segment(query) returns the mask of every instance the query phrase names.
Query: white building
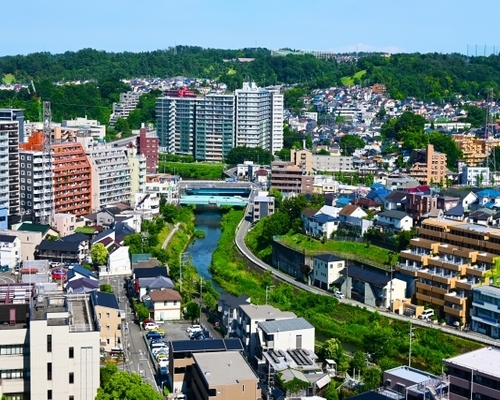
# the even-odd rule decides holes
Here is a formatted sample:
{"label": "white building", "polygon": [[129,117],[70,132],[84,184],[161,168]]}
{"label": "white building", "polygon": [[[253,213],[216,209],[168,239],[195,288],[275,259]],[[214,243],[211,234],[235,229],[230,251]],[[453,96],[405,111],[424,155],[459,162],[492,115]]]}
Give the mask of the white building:
{"label": "white building", "polygon": [[8,207],[8,216],[20,216],[20,188],[19,184],[20,180],[19,151],[19,138],[21,134],[20,129],[20,121],[9,120],[11,121],[0,120],[0,207]]}
{"label": "white building", "polygon": [[273,153],[282,149],[283,143],[283,96],[276,91],[260,88],[253,82],[243,82],[243,88],[235,91],[236,103],[236,126],[235,131],[236,141],[235,146],[260,147]]}
{"label": "white building", "polygon": [[95,120],[90,120],[86,117],[82,118],[83,117],[78,117],[72,120],[63,120],[61,124],[62,127],[69,127],[78,128],[82,130],[88,131],[93,138],[104,139],[106,132],[106,125],[101,125],[99,121]]}
{"label": "white building", "polygon": [[177,204],[179,200],[179,184],[178,180],[174,177],[169,175],[163,175],[159,174],[161,175],[148,176],[145,188],[145,192],[151,194],[155,195],[160,196],[164,199],[167,204]]}
{"label": "white building", "polygon": [[125,147],[113,147],[109,145],[102,145],[86,149],[86,153],[92,166],[92,192],[94,197],[92,203],[92,209],[98,210],[107,205],[119,202],[130,203],[131,189],[131,171]]}
{"label": "white building", "polygon": [[281,350],[285,351],[291,349],[304,349],[314,351],[315,345],[315,327],[303,318],[293,318],[268,321],[263,321],[258,323],[258,333],[262,349],[266,351],[271,350]]}
{"label": "white building", "polygon": [[146,218],[150,218],[159,213],[160,203],[160,195],[157,193],[147,193],[141,192],[143,193],[135,193],[133,200],[133,204],[136,211],[141,211]]}
{"label": "white building", "polygon": [[129,253],[129,246],[121,246],[111,253],[109,255],[108,260],[108,264],[106,267],[106,271],[103,271],[98,275],[103,276],[130,276],[132,272],[131,263]]}
{"label": "white building", "polygon": [[6,264],[9,268],[13,268],[17,266],[21,260],[21,242],[19,238],[15,236],[0,234],[0,265],[5,266]]}
{"label": "white building", "polygon": [[334,172],[340,172],[338,171],[347,172],[351,172],[355,170],[355,168],[353,165],[353,157],[349,156],[342,156],[320,155],[312,155],[313,169],[317,171]]}
{"label": "white building", "polygon": [[170,289],[162,289],[150,292],[150,300],[153,307],[153,319],[156,321],[181,320],[181,304],[182,298],[180,294],[176,290]]}
{"label": "white building", "polygon": [[253,359],[258,351],[258,344],[259,344],[257,328],[259,322],[285,319],[298,318],[293,312],[284,312],[272,306],[266,305],[259,305],[249,304],[247,305],[240,305],[237,312],[237,325],[235,333],[241,339],[245,352],[249,359]]}
{"label": "white building", "polygon": [[119,118],[126,119],[129,115],[131,111],[135,110],[139,101],[141,93],[131,91],[124,93],[120,93],[120,103],[113,103],[113,109],[112,113],[110,117],[110,126],[113,126]]}
{"label": "white building", "polygon": [[331,254],[320,254],[322,255],[315,256],[313,260],[313,271],[309,278],[313,280],[313,285],[321,288],[325,290],[331,290],[335,282],[337,282],[341,276],[340,272],[345,268],[345,260],[339,258]]}
{"label": "white building", "polygon": [[85,226],[85,223],[82,218],[78,218],[71,214],[63,213],[53,214],[53,226],[58,233],[63,237],[75,233],[76,228]]}
{"label": "white building", "polygon": [[131,200],[133,203],[136,194],[145,191],[146,181],[147,161],[145,156],[137,153],[137,148],[132,144],[128,146],[127,153],[129,163],[130,167],[131,179]]}
{"label": "white building", "polygon": [[396,210],[389,210],[380,212],[376,216],[376,224],[397,231],[410,231],[413,227],[413,218],[405,212]]}
{"label": "white building", "polygon": [[461,178],[461,182],[463,185],[476,186],[486,186],[491,185],[490,171],[488,167],[477,167],[465,166],[462,170]]}

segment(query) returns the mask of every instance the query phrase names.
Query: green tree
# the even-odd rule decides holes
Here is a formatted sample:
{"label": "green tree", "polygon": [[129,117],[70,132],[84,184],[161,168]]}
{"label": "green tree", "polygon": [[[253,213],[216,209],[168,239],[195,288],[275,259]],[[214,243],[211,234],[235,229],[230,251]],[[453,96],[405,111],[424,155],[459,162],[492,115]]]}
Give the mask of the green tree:
{"label": "green tree", "polygon": [[112,376],[118,372],[118,368],[116,364],[114,363],[106,363],[105,367],[100,368],[100,385],[101,387],[105,387],[107,385],[110,380]]}
{"label": "green tree", "polygon": [[366,370],[363,377],[363,382],[364,384],[363,389],[367,391],[379,388],[382,382],[382,371],[377,367],[371,367]]}
{"label": "green tree", "polygon": [[471,126],[476,128],[480,127],[485,126],[486,122],[486,110],[473,105],[466,105],[462,107],[467,111],[467,117],[463,121],[471,124]]}
{"label": "green tree", "polygon": [[334,381],[331,381],[328,386],[324,393],[323,392],[323,397],[327,399],[328,400],[339,400],[339,397],[337,389],[335,385]]}
{"label": "green tree", "polygon": [[331,338],[324,341],[321,347],[321,355],[326,359],[332,359],[336,361],[341,356],[339,355],[343,354],[343,350],[341,344],[339,340],[335,338]]}
{"label": "green tree", "polygon": [[340,139],[340,143],[339,143],[342,154],[342,155],[347,156],[352,156],[352,155],[356,149],[364,148],[365,144],[364,140],[357,136],[353,135],[345,135]]}
{"label": "green tree", "polygon": [[211,293],[204,293],[203,296],[203,302],[206,308],[213,311],[216,311],[218,302],[214,295]]}
{"label": "green tree", "polygon": [[150,312],[148,308],[142,303],[137,303],[135,306],[135,311],[139,320],[142,321],[150,317]]}
{"label": "green tree", "polygon": [[124,238],[124,244],[125,246],[129,246],[129,253],[132,254],[141,254],[144,252],[143,249],[143,241],[142,237],[140,233],[134,233],[129,235]]}
{"label": "green tree", "polygon": [[329,156],[330,155],[330,151],[329,153],[328,151],[324,149],[320,149],[317,153],[319,155],[325,155]]}
{"label": "green tree", "polygon": [[393,139],[400,140],[403,132],[410,133],[422,133],[426,122],[425,118],[419,115],[407,111],[397,118],[391,119],[382,125],[381,130],[382,137],[386,139]]}
{"label": "green tree", "polygon": [[185,318],[191,321],[192,323],[199,318],[200,314],[200,307],[198,303],[191,301],[186,305],[186,309]]}
{"label": "green tree", "polygon": [[275,188],[271,188],[269,191],[269,195],[275,198],[275,208],[278,209],[279,209],[282,203],[283,199],[283,195],[279,190]]}
{"label": "green tree", "polygon": [[109,253],[108,249],[101,243],[97,243],[92,246],[91,251],[91,256],[93,264],[96,265],[102,266],[107,264]]}
{"label": "green tree", "polygon": [[366,361],[366,357],[365,353],[359,350],[357,350],[354,354],[353,358],[350,361],[350,369],[354,371],[354,369],[362,374],[363,374],[367,367]]}
{"label": "green tree", "polygon": [[274,158],[270,152],[259,147],[254,147],[238,146],[231,149],[225,158],[225,162],[228,164],[233,165],[241,164],[245,161],[252,161],[257,164],[262,165],[269,165]]}
{"label": "green tree", "polygon": [[108,284],[101,284],[100,287],[100,291],[103,292],[110,293],[114,293],[112,285]]}
{"label": "green tree", "polygon": [[114,125],[115,130],[122,133],[122,137],[125,137],[131,134],[131,130],[129,124],[127,120],[123,118],[118,118]]}
{"label": "green tree", "polygon": [[289,231],[291,222],[289,214],[280,210],[278,210],[272,215],[264,220],[264,224],[262,234],[263,239],[268,241],[272,241],[274,236],[278,236],[286,234]]}
{"label": "green tree", "polygon": [[162,396],[154,390],[152,386],[143,382],[140,375],[133,373],[131,374],[127,372],[115,372],[104,386],[98,389],[96,400],[163,400]]}

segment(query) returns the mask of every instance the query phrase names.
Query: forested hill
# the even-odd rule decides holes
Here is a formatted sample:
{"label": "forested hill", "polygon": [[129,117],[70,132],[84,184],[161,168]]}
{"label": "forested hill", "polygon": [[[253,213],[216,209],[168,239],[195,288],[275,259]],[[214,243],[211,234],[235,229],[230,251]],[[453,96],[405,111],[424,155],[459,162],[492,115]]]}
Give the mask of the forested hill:
{"label": "forested hill", "polygon": [[[36,53],[25,56],[10,56],[0,57],[0,77],[11,73],[17,82],[28,82],[32,77],[37,83],[46,79],[53,81],[62,81],[94,79],[98,82],[136,77],[163,77],[184,76],[215,79],[228,83],[230,90],[240,86],[243,80],[253,80],[262,86],[280,83],[301,83],[310,88],[324,88],[348,82],[369,85],[380,82],[386,85],[391,96],[395,98],[415,97],[426,100],[447,101],[458,93],[472,99],[485,97],[486,89],[493,88],[496,95],[500,93],[500,57],[496,55],[485,57],[467,57],[457,54],[398,54],[389,56],[379,55],[361,55],[358,61],[344,62],[317,59],[311,55],[289,55],[285,57],[272,57],[270,51],[266,49],[221,50],[187,46],[178,46],[165,50],[136,53],[112,53],[90,49],[53,55],[49,53]],[[255,59],[251,62],[229,61],[240,57]]]}

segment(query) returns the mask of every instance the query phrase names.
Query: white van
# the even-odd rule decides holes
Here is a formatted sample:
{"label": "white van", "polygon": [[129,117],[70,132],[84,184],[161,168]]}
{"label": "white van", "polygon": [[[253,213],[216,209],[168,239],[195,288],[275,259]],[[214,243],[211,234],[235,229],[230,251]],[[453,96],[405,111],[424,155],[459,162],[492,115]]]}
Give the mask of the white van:
{"label": "white van", "polygon": [[427,320],[431,318],[435,315],[433,309],[425,309],[419,316],[418,318],[423,320]]}

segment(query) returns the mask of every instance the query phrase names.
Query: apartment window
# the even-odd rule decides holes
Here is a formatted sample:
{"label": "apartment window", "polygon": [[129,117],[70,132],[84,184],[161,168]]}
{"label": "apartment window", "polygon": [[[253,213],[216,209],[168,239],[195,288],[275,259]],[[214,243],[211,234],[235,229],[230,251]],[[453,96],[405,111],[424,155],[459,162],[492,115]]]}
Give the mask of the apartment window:
{"label": "apartment window", "polygon": [[50,335],[47,335],[47,352],[52,352],[52,335],[48,334]]}
{"label": "apartment window", "polygon": [[69,398],[69,400],[74,400],[74,396],[72,395],[70,395]]}
{"label": "apartment window", "polygon": [[27,171],[27,175],[30,176],[31,176],[31,171]]}
{"label": "apartment window", "polygon": [[245,386],[243,383],[242,388],[242,392],[245,392]]}
{"label": "apartment window", "polygon": [[47,400],[52,400],[52,390],[47,390]]}
{"label": "apartment window", "polygon": [[47,364],[47,380],[51,381],[52,379],[52,363],[50,362],[48,363]]}
{"label": "apartment window", "polygon": [[109,312],[106,313],[107,315],[106,314],[107,318],[110,318],[110,313]]}
{"label": "apartment window", "polygon": [[[21,168],[24,168],[25,166],[25,164],[23,163],[21,163]],[[24,158],[25,157],[21,158],[24,159]]]}
{"label": "apartment window", "polygon": [[31,179],[27,179],[27,183],[30,184],[31,184]]}
{"label": "apartment window", "polygon": [[72,359],[74,358],[74,347],[69,347],[69,358]]}
{"label": "apartment window", "polygon": [[7,355],[22,354],[29,353],[29,349],[22,345],[4,345],[0,346],[0,355]]}
{"label": "apartment window", "polygon": [[75,373],[71,372],[69,374],[69,384],[74,384],[74,374]]}

